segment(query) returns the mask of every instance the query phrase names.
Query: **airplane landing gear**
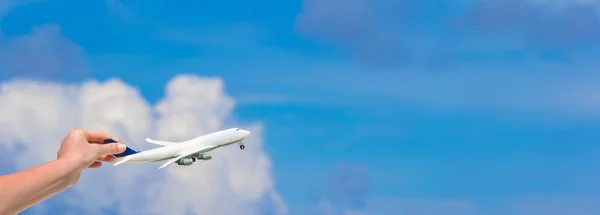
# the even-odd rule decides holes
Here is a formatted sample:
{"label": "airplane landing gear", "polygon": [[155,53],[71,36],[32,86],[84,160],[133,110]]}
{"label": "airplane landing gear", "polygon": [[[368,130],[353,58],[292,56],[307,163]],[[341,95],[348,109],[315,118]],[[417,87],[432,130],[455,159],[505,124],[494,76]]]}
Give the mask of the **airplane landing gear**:
{"label": "airplane landing gear", "polygon": [[245,147],[243,141],[239,141],[238,143],[241,150],[244,150]]}

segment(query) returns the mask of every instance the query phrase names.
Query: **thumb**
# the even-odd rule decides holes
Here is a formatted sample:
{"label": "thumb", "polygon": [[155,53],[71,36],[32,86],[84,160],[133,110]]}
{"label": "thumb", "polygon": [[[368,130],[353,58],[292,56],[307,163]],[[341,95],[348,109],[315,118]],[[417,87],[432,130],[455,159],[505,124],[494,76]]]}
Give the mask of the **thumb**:
{"label": "thumb", "polygon": [[126,150],[126,145],[121,143],[112,143],[108,144],[93,144],[97,146],[97,152],[98,156],[104,155],[108,155],[117,154],[122,152]]}

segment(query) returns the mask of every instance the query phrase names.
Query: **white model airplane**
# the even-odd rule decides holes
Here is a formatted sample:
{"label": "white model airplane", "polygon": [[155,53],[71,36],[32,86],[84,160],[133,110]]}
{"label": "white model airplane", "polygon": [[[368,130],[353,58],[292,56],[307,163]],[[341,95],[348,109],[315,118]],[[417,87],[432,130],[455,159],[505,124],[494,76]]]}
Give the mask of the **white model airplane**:
{"label": "white model airplane", "polygon": [[[251,132],[237,128],[231,128],[200,136],[196,138],[181,142],[173,142],[153,140],[149,138],[144,139],[148,142],[161,146],[161,147],[145,151],[137,151],[127,147],[124,153],[116,154],[113,162],[115,162],[113,166],[116,166],[126,162],[155,162],[169,160],[158,169],[162,169],[174,163],[187,166],[192,164],[198,160],[210,160],[212,156],[206,153],[220,147],[226,146],[231,144],[238,143],[241,150],[245,148],[243,141]],[[117,143],[113,139],[104,140],[104,143]]]}

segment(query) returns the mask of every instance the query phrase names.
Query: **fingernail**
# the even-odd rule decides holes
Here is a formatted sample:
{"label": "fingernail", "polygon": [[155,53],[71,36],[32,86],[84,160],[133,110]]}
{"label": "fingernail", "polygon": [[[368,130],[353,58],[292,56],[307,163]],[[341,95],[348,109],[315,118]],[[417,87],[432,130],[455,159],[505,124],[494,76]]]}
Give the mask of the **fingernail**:
{"label": "fingernail", "polygon": [[125,150],[126,148],[127,147],[123,144],[119,143],[117,146],[118,151],[121,152]]}

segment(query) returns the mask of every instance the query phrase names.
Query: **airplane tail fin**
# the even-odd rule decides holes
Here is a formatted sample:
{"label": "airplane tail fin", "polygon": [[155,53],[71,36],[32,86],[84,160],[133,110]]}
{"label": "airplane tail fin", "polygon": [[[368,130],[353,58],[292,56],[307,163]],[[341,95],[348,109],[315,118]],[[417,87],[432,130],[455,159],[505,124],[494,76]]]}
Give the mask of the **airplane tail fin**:
{"label": "airplane tail fin", "polygon": [[[134,154],[138,153],[141,151],[137,151],[132,149],[128,147],[125,148],[127,149],[123,152],[119,154],[116,154],[113,156],[118,157],[123,157]],[[117,143],[116,141],[111,139],[108,139],[103,141],[105,142],[103,143],[108,144],[113,143]]]}

